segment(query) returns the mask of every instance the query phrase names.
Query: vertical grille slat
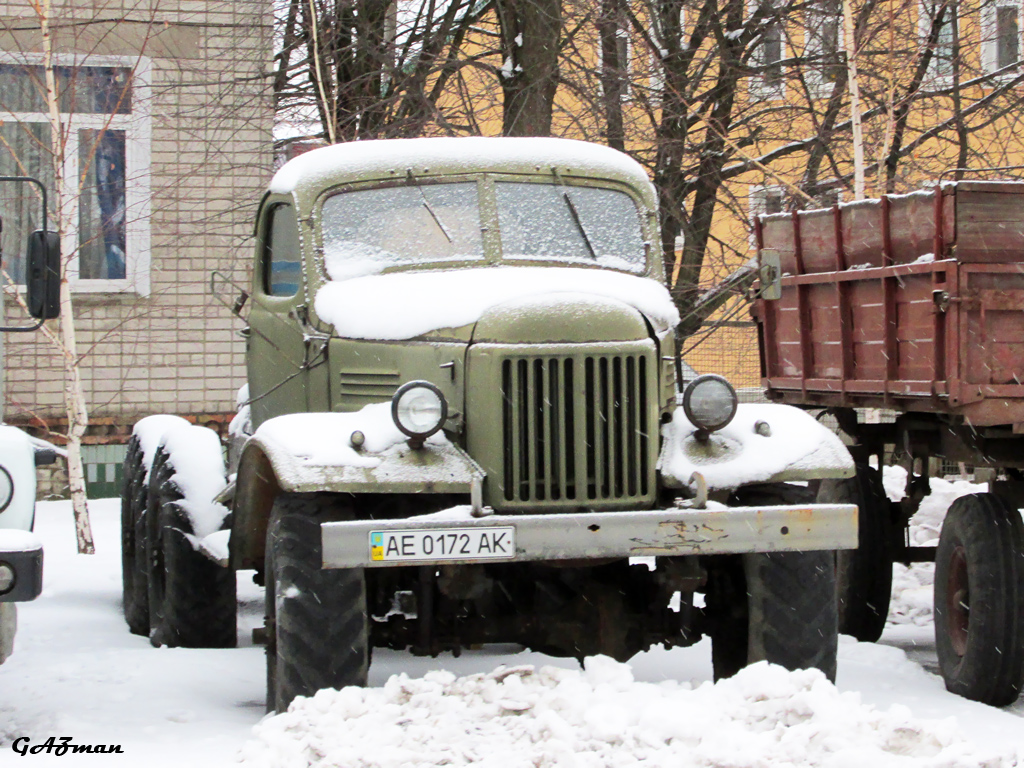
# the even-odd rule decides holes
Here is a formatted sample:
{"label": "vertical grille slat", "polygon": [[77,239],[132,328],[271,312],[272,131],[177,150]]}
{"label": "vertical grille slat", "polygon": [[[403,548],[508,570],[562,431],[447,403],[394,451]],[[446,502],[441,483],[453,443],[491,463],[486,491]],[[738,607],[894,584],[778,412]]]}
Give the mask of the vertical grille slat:
{"label": "vertical grille slat", "polygon": [[615,501],[646,497],[650,490],[651,446],[649,409],[656,401],[646,389],[649,383],[647,354],[549,355],[510,357],[501,361],[502,421],[504,429],[502,470],[504,499],[510,503],[563,504],[586,501]]}

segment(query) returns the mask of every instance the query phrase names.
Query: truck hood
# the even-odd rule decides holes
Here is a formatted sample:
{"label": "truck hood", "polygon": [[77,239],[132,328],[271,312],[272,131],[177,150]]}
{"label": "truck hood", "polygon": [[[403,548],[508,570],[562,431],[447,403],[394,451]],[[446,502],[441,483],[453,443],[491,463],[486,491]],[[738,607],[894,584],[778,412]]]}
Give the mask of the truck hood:
{"label": "truck hood", "polygon": [[356,339],[397,340],[410,339],[443,329],[477,325],[474,340],[522,341],[628,340],[647,336],[644,316],[659,333],[678,324],[679,314],[665,286],[655,280],[608,270],[553,267],[476,267],[451,270],[404,271],[328,282],[317,291],[314,307],[317,317],[333,326],[339,336]]}

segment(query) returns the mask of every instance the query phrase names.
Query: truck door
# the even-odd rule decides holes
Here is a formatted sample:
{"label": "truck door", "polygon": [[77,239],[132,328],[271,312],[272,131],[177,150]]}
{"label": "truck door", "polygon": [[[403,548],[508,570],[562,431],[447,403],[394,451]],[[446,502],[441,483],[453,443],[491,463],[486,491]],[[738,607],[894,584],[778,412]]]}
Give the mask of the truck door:
{"label": "truck door", "polygon": [[302,257],[299,227],[294,207],[287,203],[271,203],[262,212],[258,230],[257,258],[254,273],[253,299],[250,309],[246,359],[253,426],[257,427],[264,421],[274,416],[306,410],[306,374],[304,366],[306,352],[299,316],[305,309],[306,300],[303,282]]}

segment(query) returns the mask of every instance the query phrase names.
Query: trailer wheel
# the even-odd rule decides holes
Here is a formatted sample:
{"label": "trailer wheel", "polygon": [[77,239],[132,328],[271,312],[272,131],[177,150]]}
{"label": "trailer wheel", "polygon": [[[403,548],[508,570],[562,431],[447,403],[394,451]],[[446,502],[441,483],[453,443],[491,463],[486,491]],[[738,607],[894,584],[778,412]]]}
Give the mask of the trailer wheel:
{"label": "trailer wheel", "polygon": [[174,471],[165,452],[161,448],[155,457],[150,474],[148,515],[152,515],[148,525],[149,543],[149,596],[150,642],[156,646],[203,648],[230,648],[237,644],[237,608],[235,574],[231,569],[221,567],[195,550],[188,538],[193,532],[187,516],[179,504],[183,496],[172,479]]}
{"label": "trailer wheel", "polygon": [[1019,511],[992,494],[982,493],[962,497],[953,502],[944,521],[937,550],[934,598],[936,642],[939,665],[948,691],[994,706],[1006,706],[1017,699],[1024,684],[1024,522]]}
{"label": "trailer wheel", "polygon": [[[709,558],[706,604],[715,680],[730,677],[746,665],[763,660],[791,669],[818,668],[831,680],[835,680],[838,648],[838,627],[834,557],[832,551],[759,553]],[[782,484],[739,489],[730,501],[745,504],[791,504],[808,502],[807,488]]]}
{"label": "trailer wheel", "polygon": [[888,615],[892,586],[893,564],[893,527],[888,502],[879,471],[859,462],[854,477],[840,480],[822,480],[817,497],[818,503],[856,504],[859,510],[858,523],[858,549],[837,551],[836,556],[836,572],[839,607],[839,631],[863,642],[875,642],[881,637]]}
{"label": "trailer wheel", "polygon": [[148,590],[146,574],[145,533],[144,528],[146,500],[145,466],[139,439],[133,435],[129,442],[123,468],[123,477],[121,495],[121,536],[123,612],[130,631],[135,634],[149,636]]}
{"label": "trailer wheel", "polygon": [[352,518],[351,512],[332,494],[281,494],[275,501],[268,530],[266,554],[267,711],[285,711],[296,696],[311,696],[321,689],[366,685],[369,665],[369,637],[364,573],[362,569],[322,569],[320,522]]}

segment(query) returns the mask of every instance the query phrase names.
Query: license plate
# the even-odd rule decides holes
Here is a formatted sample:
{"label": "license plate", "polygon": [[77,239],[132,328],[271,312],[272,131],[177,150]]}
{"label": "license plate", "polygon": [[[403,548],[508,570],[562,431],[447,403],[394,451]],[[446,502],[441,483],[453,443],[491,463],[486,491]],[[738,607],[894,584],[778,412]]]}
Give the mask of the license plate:
{"label": "license plate", "polygon": [[369,535],[370,556],[372,561],[477,560],[510,559],[515,556],[515,527],[484,527],[406,530],[371,531]]}

